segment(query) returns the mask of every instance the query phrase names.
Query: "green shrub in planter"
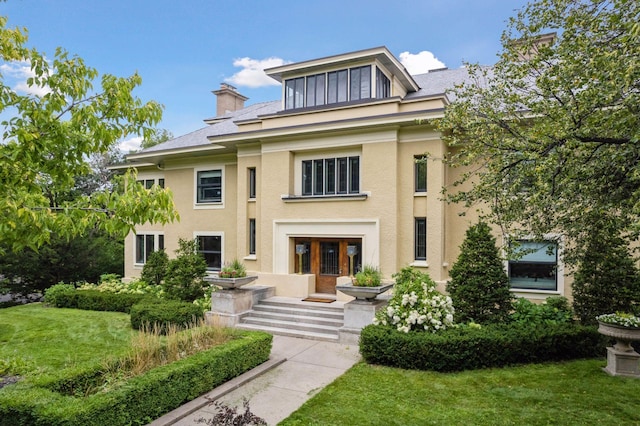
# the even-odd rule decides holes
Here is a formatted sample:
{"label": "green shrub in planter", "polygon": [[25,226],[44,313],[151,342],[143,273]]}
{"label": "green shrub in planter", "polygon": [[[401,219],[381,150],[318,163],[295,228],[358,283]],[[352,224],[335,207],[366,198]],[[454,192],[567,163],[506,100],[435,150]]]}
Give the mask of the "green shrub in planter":
{"label": "green shrub in planter", "polygon": [[146,328],[155,326],[160,333],[166,333],[169,326],[173,325],[182,328],[194,323],[203,318],[203,313],[201,309],[198,305],[191,303],[173,300],[159,301],[151,301],[147,300],[132,307],[130,312],[132,328],[140,330]]}
{"label": "green shrub in planter", "polygon": [[369,325],[363,329],[360,338],[360,351],[365,361],[369,363],[409,369],[443,371],[455,371],[522,364],[596,357],[603,356],[605,341],[595,328],[569,323],[534,325],[515,324],[478,327],[467,326],[450,329],[436,333],[403,333],[389,326]]}

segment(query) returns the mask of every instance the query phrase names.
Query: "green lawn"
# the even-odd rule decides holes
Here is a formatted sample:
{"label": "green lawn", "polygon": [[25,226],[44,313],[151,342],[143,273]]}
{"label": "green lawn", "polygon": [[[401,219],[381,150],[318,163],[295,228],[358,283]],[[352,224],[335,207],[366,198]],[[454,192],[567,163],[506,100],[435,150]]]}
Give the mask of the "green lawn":
{"label": "green lawn", "polygon": [[132,330],[130,324],[129,315],[123,313],[86,311],[70,309],[48,308],[39,303],[0,309],[0,373],[8,368],[8,374],[23,374],[34,373],[41,374],[69,367],[92,364],[112,356],[122,355],[129,349]]}
{"label": "green lawn", "polygon": [[547,425],[640,425],[640,380],[608,376],[602,369],[606,360],[582,360],[569,362],[450,373],[421,372],[369,365],[361,362],[311,399],[281,424],[286,425]]}

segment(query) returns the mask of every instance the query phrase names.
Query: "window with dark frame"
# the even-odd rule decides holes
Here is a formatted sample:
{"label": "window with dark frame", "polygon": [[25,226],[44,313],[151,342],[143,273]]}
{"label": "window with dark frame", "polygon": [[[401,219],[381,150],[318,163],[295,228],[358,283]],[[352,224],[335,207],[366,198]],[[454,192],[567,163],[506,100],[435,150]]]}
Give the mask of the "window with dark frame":
{"label": "window with dark frame", "polygon": [[322,159],[306,160],[302,161],[302,196],[321,195],[350,194],[356,194],[360,192],[360,179],[359,156],[352,156],[350,157],[328,158]]}
{"label": "window with dark frame", "polygon": [[160,234],[137,234],[135,241],[135,254],[136,252],[135,263],[138,264],[145,264],[150,254],[157,250],[164,250],[164,235]]}
{"label": "window with dark frame", "polygon": [[196,237],[198,245],[198,251],[206,260],[208,270],[220,270],[222,265],[222,236],[201,236]]}
{"label": "window with dark frame", "polygon": [[519,254],[513,260],[509,260],[508,265],[508,275],[512,289],[557,291],[558,287],[557,279],[558,251],[557,243],[554,241],[540,241],[518,240],[517,245],[514,250]]}
{"label": "window with dark frame", "polygon": [[[285,109],[292,109],[325,105],[350,101],[355,101],[372,98],[373,94],[372,73],[372,65],[363,66],[300,77],[285,80],[284,84],[285,88],[284,96]],[[380,69],[376,68],[375,80],[376,98],[380,99],[391,97],[391,84],[389,79]]]}
{"label": "window with dark frame", "polygon": [[249,199],[255,199],[256,197],[256,168],[249,168],[248,171],[248,179]]}
{"label": "window with dark frame", "polygon": [[251,255],[255,255],[256,253],[256,220],[255,218],[251,218],[250,220],[249,218],[249,254]]}
{"label": "window with dark frame", "polygon": [[419,193],[427,192],[427,162],[425,156],[414,156],[414,192]]}
{"label": "window with dark frame", "polygon": [[207,171],[197,171],[197,202],[201,203],[222,202],[222,170],[209,170]]}
{"label": "window with dark frame", "polygon": [[414,260],[427,260],[427,233],[426,222],[427,222],[425,217],[415,217],[414,236]]}

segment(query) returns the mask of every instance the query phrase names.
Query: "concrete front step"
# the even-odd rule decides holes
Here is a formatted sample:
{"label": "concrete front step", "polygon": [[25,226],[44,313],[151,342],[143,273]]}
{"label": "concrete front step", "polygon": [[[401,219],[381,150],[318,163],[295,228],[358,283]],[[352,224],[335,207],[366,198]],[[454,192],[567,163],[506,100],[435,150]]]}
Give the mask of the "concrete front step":
{"label": "concrete front step", "polygon": [[298,299],[292,299],[280,297],[271,297],[260,301],[253,306],[253,310],[243,315],[238,326],[238,328],[263,330],[275,334],[319,340],[338,341],[339,335],[339,329],[343,326],[344,316],[343,303],[336,302],[330,306],[321,303],[305,302]]}
{"label": "concrete front step", "polygon": [[235,327],[242,329],[264,331],[276,335],[278,335],[316,340],[326,341],[339,342],[339,336],[336,332],[331,334],[297,330],[288,328],[282,328],[260,325],[242,323],[242,322]]}

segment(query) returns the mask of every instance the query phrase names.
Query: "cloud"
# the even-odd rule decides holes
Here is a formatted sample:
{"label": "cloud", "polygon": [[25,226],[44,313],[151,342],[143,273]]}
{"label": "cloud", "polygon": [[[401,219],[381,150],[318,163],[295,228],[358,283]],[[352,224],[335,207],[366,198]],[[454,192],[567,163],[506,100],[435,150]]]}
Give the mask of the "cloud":
{"label": "cloud", "polygon": [[277,57],[272,57],[260,60],[246,57],[233,60],[233,66],[243,68],[230,77],[225,79],[225,81],[234,85],[254,88],[279,85],[279,83],[265,74],[264,69],[283,65],[289,62]]}
{"label": "cloud", "polygon": [[446,65],[434,56],[433,52],[426,51],[422,51],[416,54],[413,54],[409,52],[402,52],[399,56],[401,62],[405,67],[409,73],[414,75],[426,73],[430,70],[442,68],[446,68]]}
{"label": "cloud", "polygon": [[7,80],[15,92],[31,95],[35,95],[41,97],[52,91],[47,86],[30,85],[26,82],[30,78],[35,77],[35,74],[31,68],[30,62],[26,61],[14,61],[0,65],[0,73],[7,78]]}
{"label": "cloud", "polygon": [[119,143],[119,148],[123,153],[127,154],[133,151],[138,151],[141,149],[141,145],[143,138],[138,136],[128,139],[124,140]]}

